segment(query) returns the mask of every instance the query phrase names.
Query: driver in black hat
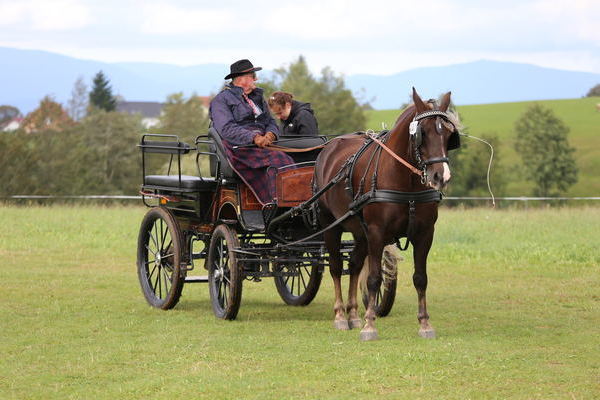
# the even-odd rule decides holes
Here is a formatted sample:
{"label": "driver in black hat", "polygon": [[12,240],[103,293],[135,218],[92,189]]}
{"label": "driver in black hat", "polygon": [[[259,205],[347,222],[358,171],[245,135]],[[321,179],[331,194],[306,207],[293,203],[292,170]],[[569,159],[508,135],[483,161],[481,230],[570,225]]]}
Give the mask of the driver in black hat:
{"label": "driver in black hat", "polygon": [[[258,199],[264,204],[273,202],[275,194],[275,172],[277,168],[294,163],[292,158],[284,153],[263,148],[276,140],[279,130],[275,121],[269,112],[269,108],[263,96],[263,90],[255,85],[257,79],[256,72],[261,70],[261,67],[255,67],[248,59],[243,59],[231,64],[230,72],[224,79],[232,79],[210,103],[210,116],[214,127],[222,138],[229,161],[238,174],[254,192]],[[234,147],[241,145],[253,145],[257,146]]]}

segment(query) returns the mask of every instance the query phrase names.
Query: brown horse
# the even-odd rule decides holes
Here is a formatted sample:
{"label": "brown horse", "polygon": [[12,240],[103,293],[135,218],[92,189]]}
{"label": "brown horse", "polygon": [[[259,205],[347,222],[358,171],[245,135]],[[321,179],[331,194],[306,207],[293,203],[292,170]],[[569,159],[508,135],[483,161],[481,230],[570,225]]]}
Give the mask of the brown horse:
{"label": "brown horse", "polygon": [[[329,253],[330,270],[335,286],[334,325],[337,329],[359,328],[362,324],[358,314],[357,290],[359,273],[368,258],[368,305],[365,316],[365,324],[360,333],[361,340],[374,340],[378,337],[374,322],[376,299],[382,281],[381,260],[384,247],[397,242],[403,236],[413,245],[414,271],[413,280],[418,296],[419,335],[426,338],[435,337],[435,332],[429,321],[426,303],[427,276],[426,269],[427,256],[432,244],[441,191],[451,179],[447,155],[448,150],[459,146],[457,120],[454,115],[447,112],[450,102],[450,91],[443,96],[438,107],[435,101],[424,102],[413,88],[413,104],[400,115],[392,130],[374,140],[366,134],[349,134],[334,139],[322,150],[316,162],[314,183],[316,189],[322,188],[343,170],[348,171],[344,178],[321,195],[317,204],[320,226],[327,226],[351,212],[351,216],[324,233],[325,243]],[[348,304],[344,307],[341,288],[342,260],[340,254],[341,236],[344,230],[354,235],[355,246],[349,261],[350,277]],[[411,166],[402,165],[397,158],[401,158]]]}

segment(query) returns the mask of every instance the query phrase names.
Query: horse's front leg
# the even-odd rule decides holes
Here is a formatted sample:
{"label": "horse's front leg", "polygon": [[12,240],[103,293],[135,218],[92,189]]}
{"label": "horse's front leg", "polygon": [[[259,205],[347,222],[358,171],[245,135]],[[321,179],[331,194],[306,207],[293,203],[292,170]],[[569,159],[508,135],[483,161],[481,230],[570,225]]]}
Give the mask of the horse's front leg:
{"label": "horse's front leg", "polygon": [[368,247],[366,237],[355,237],[355,246],[352,252],[349,263],[350,277],[347,309],[349,329],[361,328],[362,322],[358,313],[358,299],[357,301],[358,285],[360,278],[362,269],[368,267],[365,263],[366,256]]}
{"label": "horse's front leg", "polygon": [[426,338],[435,338],[436,334],[434,329],[429,322],[429,315],[427,311],[426,291],[428,282],[427,273],[427,257],[432,244],[433,236],[433,227],[430,233],[422,236],[420,240],[413,243],[414,272],[413,277],[413,281],[418,297],[418,306],[419,336]]}
{"label": "horse's front leg", "polygon": [[369,232],[368,254],[369,268],[369,272],[367,280],[368,298],[368,304],[365,316],[365,324],[360,333],[360,340],[365,341],[374,340],[378,339],[378,334],[375,326],[376,312],[376,297],[382,282],[381,265],[381,261],[384,244],[381,239],[380,235]]}

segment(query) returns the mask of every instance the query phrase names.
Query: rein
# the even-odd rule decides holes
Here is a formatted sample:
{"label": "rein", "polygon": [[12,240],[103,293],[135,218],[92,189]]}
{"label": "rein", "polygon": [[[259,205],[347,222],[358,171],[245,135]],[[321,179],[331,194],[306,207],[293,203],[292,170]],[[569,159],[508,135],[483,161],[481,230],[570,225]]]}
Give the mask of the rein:
{"label": "rein", "polygon": [[307,152],[319,149],[321,149],[325,147],[326,143],[325,144],[308,148],[292,148],[276,145],[270,145],[263,147],[266,149],[285,152]]}
{"label": "rein", "polygon": [[377,138],[377,134],[372,131],[367,131],[366,134],[367,136],[380,146],[396,160],[404,165],[414,173],[420,176],[424,175],[422,171],[418,169],[402,158],[396,154]]}

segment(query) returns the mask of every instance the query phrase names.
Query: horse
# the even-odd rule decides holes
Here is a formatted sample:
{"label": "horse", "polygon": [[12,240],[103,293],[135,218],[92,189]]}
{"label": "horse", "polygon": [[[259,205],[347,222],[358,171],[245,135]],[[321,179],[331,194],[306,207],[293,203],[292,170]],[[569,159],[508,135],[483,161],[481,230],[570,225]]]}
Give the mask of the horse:
{"label": "horse", "polygon": [[[314,190],[318,190],[337,178],[337,182],[320,196],[316,205],[319,225],[332,227],[322,234],[329,256],[330,273],[333,279],[335,295],[334,312],[334,327],[343,330],[360,328],[363,323],[358,314],[357,290],[360,271],[368,266],[368,304],[360,337],[363,341],[379,339],[375,323],[376,296],[382,282],[381,260],[384,247],[395,243],[400,246],[399,239],[405,237],[413,246],[414,271],[413,280],[418,299],[419,337],[435,338],[435,331],[429,321],[426,298],[427,280],[426,266],[428,253],[432,244],[441,193],[451,178],[447,152],[459,146],[458,118],[449,111],[451,92],[442,96],[439,104],[432,100],[424,102],[413,87],[412,97],[414,102],[398,118],[390,131],[377,136],[364,133],[342,135],[332,140],[321,152],[316,160],[313,182]],[[342,260],[340,253],[341,236],[345,230],[353,235],[355,244],[349,260],[350,281],[347,304],[344,308],[341,286]],[[339,179],[341,171],[345,171],[343,179]]]}

